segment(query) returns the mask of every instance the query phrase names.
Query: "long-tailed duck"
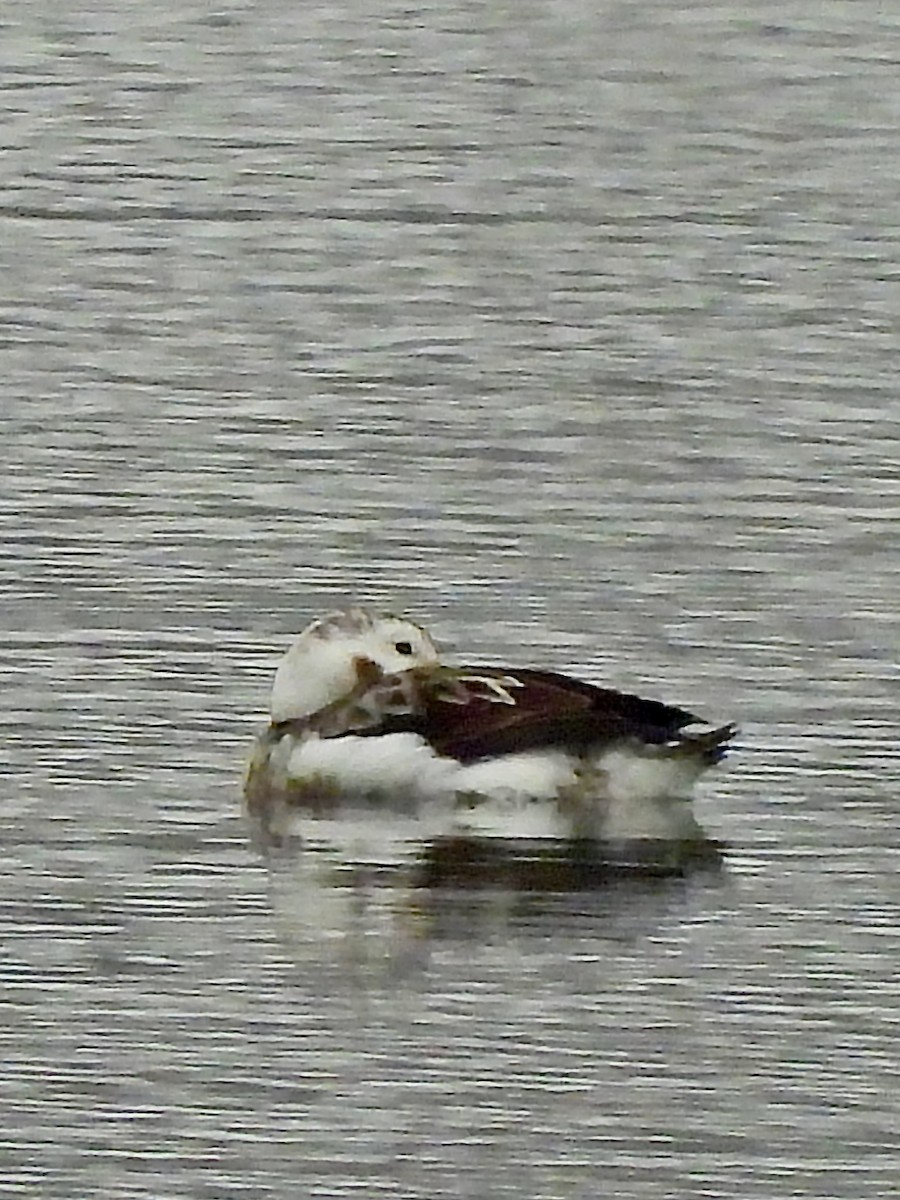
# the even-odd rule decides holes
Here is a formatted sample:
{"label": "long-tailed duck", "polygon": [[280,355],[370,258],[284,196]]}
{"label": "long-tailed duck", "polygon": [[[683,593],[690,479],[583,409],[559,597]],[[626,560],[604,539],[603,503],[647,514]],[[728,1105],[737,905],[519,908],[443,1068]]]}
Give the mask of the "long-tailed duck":
{"label": "long-tailed duck", "polygon": [[296,638],[277,669],[271,700],[271,722],[257,741],[244,785],[248,812],[268,837],[279,837],[298,824],[302,838],[321,821],[331,822],[349,811],[366,815],[369,827],[389,818],[401,818],[422,837],[456,836],[573,839],[689,839],[703,836],[690,807],[691,790],[698,777],[724,755],[735,725],[693,729],[698,719],[685,709],[611,690],[542,669],[444,665],[428,632],[404,618],[355,608],[318,619]]}

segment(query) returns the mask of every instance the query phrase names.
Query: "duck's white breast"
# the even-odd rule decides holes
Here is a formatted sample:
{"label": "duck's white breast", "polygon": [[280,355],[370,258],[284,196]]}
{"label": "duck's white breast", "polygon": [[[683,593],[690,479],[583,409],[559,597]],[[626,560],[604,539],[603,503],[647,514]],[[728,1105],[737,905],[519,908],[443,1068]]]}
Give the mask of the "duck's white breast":
{"label": "duck's white breast", "polygon": [[433,795],[442,794],[450,785],[450,778],[458,764],[437,755],[424,739],[414,733],[398,733],[369,737],[348,735],[340,738],[320,738],[314,735],[295,741],[288,763],[288,777],[298,784],[312,777],[328,781],[337,792],[350,796],[371,795],[377,793],[417,793]]}

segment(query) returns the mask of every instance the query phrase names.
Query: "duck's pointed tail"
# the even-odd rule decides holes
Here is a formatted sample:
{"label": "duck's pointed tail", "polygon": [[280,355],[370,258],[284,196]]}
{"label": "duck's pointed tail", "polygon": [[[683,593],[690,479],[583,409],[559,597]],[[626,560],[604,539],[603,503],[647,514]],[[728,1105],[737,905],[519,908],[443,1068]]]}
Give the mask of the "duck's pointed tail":
{"label": "duck's pointed tail", "polygon": [[672,752],[676,756],[696,759],[705,766],[711,766],[721,761],[726,755],[730,747],[729,744],[738,732],[738,727],[732,722],[714,729],[695,732],[683,732]]}

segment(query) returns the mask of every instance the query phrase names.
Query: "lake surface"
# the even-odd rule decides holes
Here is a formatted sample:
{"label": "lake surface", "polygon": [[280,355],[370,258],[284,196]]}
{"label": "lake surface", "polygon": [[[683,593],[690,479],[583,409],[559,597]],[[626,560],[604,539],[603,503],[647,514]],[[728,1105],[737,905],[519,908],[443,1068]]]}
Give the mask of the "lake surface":
{"label": "lake surface", "polygon": [[[900,1192],[900,915],[897,724],[900,456],[897,389],[900,15],[877,3],[511,3],[101,3],[80,10],[11,3],[3,11],[0,317],[4,374],[0,487],[3,763],[0,996],[0,1191],[44,1198],[396,1197],[870,1199]],[[707,830],[729,846],[724,871],[572,895],[420,894],[310,887],[250,848],[239,808],[240,775],[279,653],[308,619],[353,599],[409,612],[460,658],[555,667],[742,724],[741,747],[707,783],[696,808]]]}

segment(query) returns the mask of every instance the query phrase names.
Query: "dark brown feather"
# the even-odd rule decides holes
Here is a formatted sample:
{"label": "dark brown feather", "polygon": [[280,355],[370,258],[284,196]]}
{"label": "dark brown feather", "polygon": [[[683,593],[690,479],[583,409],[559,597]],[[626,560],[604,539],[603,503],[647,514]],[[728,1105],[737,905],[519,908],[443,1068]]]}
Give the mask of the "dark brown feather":
{"label": "dark brown feather", "polygon": [[524,750],[555,747],[575,751],[630,738],[658,745],[676,738],[680,729],[698,719],[686,710],[586,683],[563,675],[534,669],[513,670],[480,666],[458,669],[461,676],[468,674],[481,679],[516,679],[522,686],[507,688],[513,704],[501,703],[485,694],[472,694],[465,704],[443,699],[439,691],[421,687],[413,713],[387,718],[375,728],[357,731],[368,735],[407,731],[420,733],[439,753],[466,762]]}

